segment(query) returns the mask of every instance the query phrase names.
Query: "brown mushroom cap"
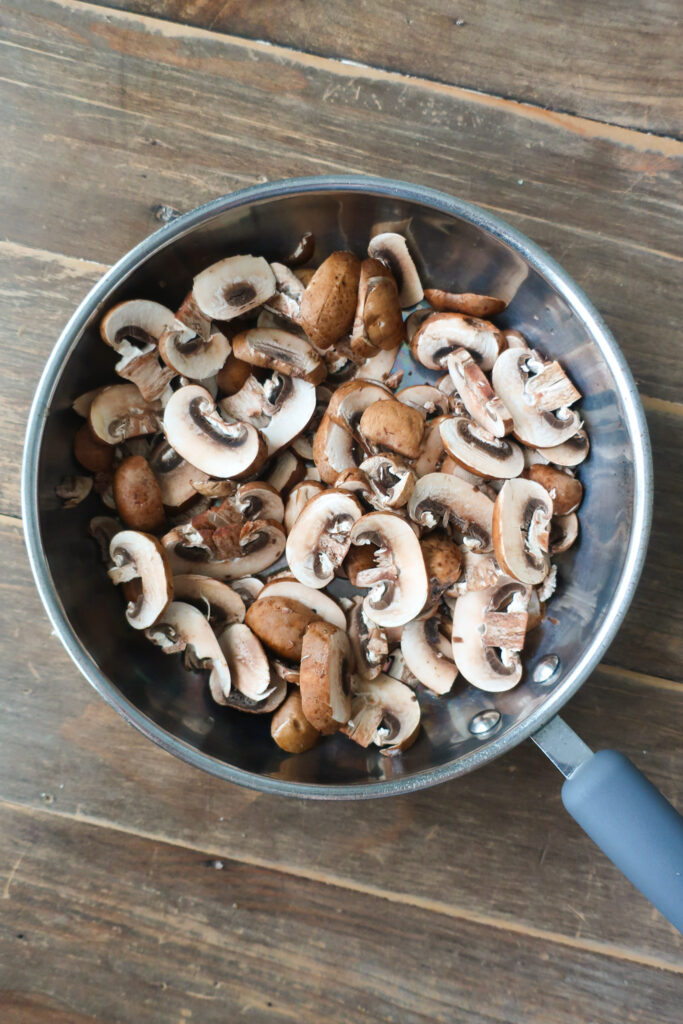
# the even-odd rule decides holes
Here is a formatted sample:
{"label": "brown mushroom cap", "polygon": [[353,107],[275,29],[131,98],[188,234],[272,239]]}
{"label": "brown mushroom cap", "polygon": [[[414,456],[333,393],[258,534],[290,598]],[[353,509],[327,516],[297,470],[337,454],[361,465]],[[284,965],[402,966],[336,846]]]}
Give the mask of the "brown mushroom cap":
{"label": "brown mushroom cap", "polygon": [[579,528],[579,523],[578,518],[574,512],[569,514],[558,516],[554,516],[551,521],[549,541],[549,555],[555,556],[565,552],[574,544],[578,536]]}
{"label": "brown mushroom cap", "polygon": [[[370,356],[377,353],[379,347],[369,341],[367,334],[365,320],[365,305],[370,281],[386,278],[392,281],[395,288],[395,282],[388,267],[380,261],[373,258],[365,258],[361,264],[355,313],[350,338],[351,351],[360,357]],[[396,303],[398,306],[398,297],[396,291]],[[396,342],[396,348],[400,342]]]}
{"label": "brown mushroom cap", "polygon": [[316,271],[305,289],[301,302],[301,324],[314,345],[322,349],[327,349],[350,331],[354,317],[360,272],[360,262],[354,254],[342,250],[331,254]]}
{"label": "brown mushroom cap", "polygon": [[246,612],[246,623],[266,646],[277,655],[291,661],[300,662],[303,638],[307,627],[311,622],[318,621],[318,616],[306,605],[296,599],[276,594],[266,595],[262,592]]}
{"label": "brown mushroom cap", "polygon": [[128,604],[126,611],[126,619],[133,628],[141,630],[147,628],[157,621],[173,598],[173,578],[165,550],[156,537],[134,530],[123,530],[112,537],[109,548],[109,554],[112,565],[109,575],[115,585],[125,583],[140,578],[142,590],[138,599]]}
{"label": "brown mushroom cap", "polygon": [[77,461],[86,469],[93,473],[108,472],[112,470],[113,466],[114,450],[112,446],[102,441],[94,435],[87,421],[79,428],[74,437],[74,455]]}
{"label": "brown mushroom cap", "polygon": [[307,720],[323,734],[332,734],[348,721],[351,708],[349,669],[351,658],[349,642],[346,632],[326,622],[316,621],[307,628],[303,641],[300,674],[300,690],[303,712]]}
{"label": "brown mushroom cap", "polygon": [[187,461],[212,476],[222,478],[232,478],[254,470],[265,460],[266,446],[257,429],[246,423],[227,423],[217,412],[213,398],[206,389],[198,385],[190,385],[181,388],[173,394],[164,411],[164,430],[170,445]]}
{"label": "brown mushroom cap", "polygon": [[354,695],[351,706],[351,718],[343,731],[354,741],[365,747],[372,743],[380,747],[380,753],[384,755],[397,754],[409,748],[416,740],[420,725],[420,706],[413,691],[403,683],[383,674],[372,680],[359,681],[357,691]]}
{"label": "brown mushroom cap", "polygon": [[429,529],[441,525],[445,527],[452,525],[460,534],[466,547],[480,551],[491,550],[492,543],[493,501],[468,482],[454,475],[443,473],[426,474],[418,480],[408,505],[408,511],[412,520]]}
{"label": "brown mushroom cap", "polygon": [[421,547],[429,584],[428,598],[426,603],[428,607],[434,604],[443,592],[452,587],[460,577],[462,569],[462,555],[458,546],[444,531],[437,530],[421,539]]}
{"label": "brown mushroom cap", "polygon": [[195,277],[193,287],[193,296],[201,312],[210,319],[229,321],[254,309],[271,297],[276,290],[276,279],[265,258],[248,255],[239,255],[224,259],[211,265]]}
{"label": "brown mushroom cap", "polygon": [[387,450],[413,460],[419,456],[424,432],[424,418],[418,411],[392,398],[376,402],[366,408],[361,417],[360,424],[360,433],[366,443],[376,448]]}
{"label": "brown mushroom cap", "polygon": [[211,695],[218,704],[225,705],[231,689],[231,678],[228,666],[212,628],[202,612],[190,604],[172,601],[166,608],[158,621],[147,629],[146,634],[148,638],[168,654],[190,649],[192,656],[192,664],[200,668],[210,670],[209,683]]}
{"label": "brown mushroom cap", "polygon": [[457,676],[458,672],[453,660],[451,636],[446,637],[440,630],[440,621],[437,615],[429,618],[411,621],[404,626],[401,641],[401,651],[409,671],[422,683],[439,696],[449,692]]}
{"label": "brown mushroom cap", "polygon": [[370,241],[368,247],[368,256],[381,261],[387,265],[390,270],[398,288],[400,303],[404,309],[422,301],[424,294],[416,267],[408,249],[406,239],[401,235],[394,232],[384,232],[374,236]]}
{"label": "brown mushroom cap", "polygon": [[341,564],[349,549],[353,524],[360,518],[362,511],[360,504],[352,495],[337,491],[326,491],[311,499],[300,514],[287,539],[286,550],[287,561],[293,574],[300,582],[316,589],[324,587],[332,580],[335,571]]}
{"label": "brown mushroom cap", "polygon": [[359,429],[361,418],[367,408],[379,401],[394,399],[391,391],[384,385],[376,381],[358,380],[351,380],[338,387],[332,396],[328,406],[326,415],[332,420],[351,434],[357,441],[361,442],[361,434]]}
{"label": "brown mushroom cap", "polygon": [[487,371],[491,369],[499,354],[505,347],[506,343],[502,332],[488,321],[456,313],[435,313],[425,319],[412,338],[411,349],[414,358],[427,368],[437,370],[443,367],[450,352],[458,348],[465,348],[472,354],[483,370]]}
{"label": "brown mushroom cap", "polygon": [[270,368],[292,377],[301,378],[315,385],[321,383],[327,372],[324,360],[310,343],[292,332],[270,328],[256,327],[237,334],[233,339],[233,351],[236,357],[255,366]]}
{"label": "brown mushroom cap", "polygon": [[408,522],[391,512],[373,512],[365,515],[354,524],[351,534],[351,542],[356,545],[371,544],[375,546],[375,567],[357,573],[357,584],[362,587],[371,587],[370,593],[365,597],[363,607],[366,615],[379,626],[394,626],[406,623],[420,613],[427,599],[428,589],[427,576],[419,541]]}
{"label": "brown mushroom cap", "polygon": [[518,478],[506,481],[496,499],[493,514],[493,543],[497,560],[502,569],[511,576],[528,585],[540,584],[548,573],[549,567],[548,551],[550,522],[553,511],[552,501],[547,491],[535,481]]}
{"label": "brown mushroom cap", "polygon": [[450,414],[451,408],[448,396],[436,386],[429,384],[410,385],[395,392],[395,399],[418,410],[426,417],[445,415]]}
{"label": "brown mushroom cap", "polygon": [[515,435],[524,443],[533,447],[548,448],[565,443],[579,431],[581,424],[578,413],[565,407],[555,411],[539,408],[532,403],[528,388],[533,375],[531,368],[537,365],[534,353],[518,349],[509,349],[498,357],[493,369],[492,381],[495,392],[502,399],[513,418]]}
{"label": "brown mushroom cap", "polygon": [[159,430],[159,426],[156,408],[144,400],[137,387],[131,383],[110,386],[100,389],[91,402],[88,414],[88,421],[94,436],[113,446],[130,437],[155,433]]}
{"label": "brown mushroom cap", "polygon": [[[474,686],[488,692],[501,692],[511,689],[521,680],[522,671],[518,642],[514,647],[502,647],[506,636],[517,636],[521,616],[522,636],[526,625],[527,618],[526,609],[529,598],[529,589],[515,580],[503,579],[491,588],[465,593],[457,598],[454,609],[452,631],[452,648],[454,661],[461,674]],[[492,637],[486,624],[492,612],[497,618],[497,632]],[[510,619],[510,630],[506,631],[500,625],[500,615]]]}
{"label": "brown mushroom cap", "polygon": [[303,753],[314,745],[320,734],[307,720],[303,711],[301,693],[296,689],[287,698],[273,716],[271,723],[271,736],[279,747],[289,753]]}
{"label": "brown mushroom cap", "polygon": [[259,595],[258,600],[268,597],[278,597],[290,599],[304,605],[312,611],[315,616],[342,629],[346,627],[346,621],[343,611],[333,599],[321,590],[309,587],[290,576],[284,576],[266,583]]}
{"label": "brown mushroom cap", "polygon": [[397,287],[393,277],[377,276],[368,280],[363,315],[363,321],[366,337],[373,350],[365,354],[372,355],[378,350],[394,350],[405,340],[406,334]]}
{"label": "brown mushroom cap", "polygon": [[449,455],[470,472],[483,477],[510,478],[518,476],[524,469],[524,456],[520,447],[506,438],[498,438],[476,423],[464,416],[443,419],[440,426],[440,435],[444,446]]}
{"label": "brown mushroom cap", "polygon": [[216,374],[216,381],[219,391],[224,395],[232,395],[240,390],[252,372],[252,368],[250,364],[238,359],[232,351],[228,356],[223,366]]}
{"label": "brown mushroom cap", "polygon": [[425,289],[424,297],[437,311],[452,311],[479,318],[487,318],[500,313],[507,307],[507,301],[487,295],[471,293],[455,293],[438,289]]}
{"label": "brown mushroom cap", "polygon": [[524,477],[537,482],[543,486],[552,499],[553,515],[564,516],[576,511],[581,503],[583,496],[583,488],[580,481],[568,473],[548,465],[533,465],[524,471]]}
{"label": "brown mushroom cap", "polygon": [[165,519],[165,514],[161,490],[153,472],[142,456],[130,456],[121,462],[114,473],[113,484],[113,492],[117,510],[125,525],[132,529],[147,532],[152,532],[162,529]]}

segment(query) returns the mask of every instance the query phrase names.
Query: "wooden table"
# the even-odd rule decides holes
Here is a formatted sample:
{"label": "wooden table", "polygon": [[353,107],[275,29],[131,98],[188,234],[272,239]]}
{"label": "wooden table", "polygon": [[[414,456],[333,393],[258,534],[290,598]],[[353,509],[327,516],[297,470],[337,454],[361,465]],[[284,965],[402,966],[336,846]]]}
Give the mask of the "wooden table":
{"label": "wooden table", "polygon": [[680,692],[682,359],[680,78],[676,78],[676,1],[580,3],[555,0],[426,0],[272,4],[259,0],[119,0],[108,7],[71,0],[5,0],[0,11],[2,344],[0,477],[2,700],[0,731],[0,1018],[3,1024],[206,1024],[229,1021],[362,1022],[680,1022],[682,960],[680,938],[573,825],[561,808],[559,778],[530,743],[474,775],[427,792],[358,806],[287,801],[235,788],[190,769],[143,740],[89,689],[51,633],[27,567],[21,536],[18,467],[28,406],[44,360],[72,309],[109,264],[173,213],[245,185],[281,177],[341,170],[378,173],[433,185],[500,213],[559,258],[607,317],[637,378],[650,425],[656,465],[655,518],[647,566],[630,614],[605,660],[565,712],[589,743],[623,749],[673,801],[683,801],[683,701]]}

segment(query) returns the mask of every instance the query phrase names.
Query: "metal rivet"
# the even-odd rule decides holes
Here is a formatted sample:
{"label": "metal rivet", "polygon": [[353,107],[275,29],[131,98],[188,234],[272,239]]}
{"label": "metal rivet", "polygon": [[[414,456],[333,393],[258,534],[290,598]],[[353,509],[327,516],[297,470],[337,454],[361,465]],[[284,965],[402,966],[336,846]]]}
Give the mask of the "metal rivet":
{"label": "metal rivet", "polygon": [[469,731],[476,736],[485,736],[490,734],[498,728],[501,722],[502,717],[500,712],[495,709],[487,709],[480,712],[473,717],[469,724]]}
{"label": "metal rivet", "polygon": [[542,658],[535,667],[532,675],[535,682],[543,685],[548,683],[554,679],[558,672],[561,664],[559,656],[555,654],[551,654]]}

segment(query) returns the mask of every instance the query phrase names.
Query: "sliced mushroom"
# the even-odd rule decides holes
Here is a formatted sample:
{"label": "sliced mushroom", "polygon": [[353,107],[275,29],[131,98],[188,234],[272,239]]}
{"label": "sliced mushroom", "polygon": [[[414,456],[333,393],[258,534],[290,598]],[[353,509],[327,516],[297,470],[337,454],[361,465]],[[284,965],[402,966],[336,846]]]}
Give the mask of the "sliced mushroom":
{"label": "sliced mushroom", "polygon": [[422,683],[435,693],[441,695],[449,693],[457,676],[457,669],[453,661],[451,637],[442,634],[439,616],[433,615],[426,619],[415,620],[406,624],[403,630],[401,641],[401,653],[410,672]]}
{"label": "sliced mushroom", "polygon": [[300,682],[300,668],[298,664],[288,662],[287,660],[278,658],[271,655],[270,660],[271,668],[276,676],[286,682],[294,685],[298,687]]}
{"label": "sliced mushroom", "polygon": [[368,256],[380,260],[389,267],[399,291],[399,298],[401,306],[406,308],[414,305],[423,300],[424,294],[416,267],[408,249],[406,240],[403,236],[393,232],[384,232],[373,237],[368,246]]}
{"label": "sliced mushroom", "polygon": [[164,430],[168,441],[181,456],[193,465],[214,477],[233,478],[258,468],[266,458],[266,445],[257,429],[249,424],[238,422],[228,423],[217,413],[214,401],[208,391],[197,385],[189,385],[178,390],[169,401],[164,414]]}
{"label": "sliced mushroom", "polygon": [[305,473],[305,467],[302,459],[291,450],[290,448],[279,453],[265,482],[278,491],[284,500],[295,485],[304,479]]}
{"label": "sliced mushroom", "polygon": [[246,623],[235,622],[228,625],[219,633],[218,642],[229,669],[232,687],[254,702],[259,702],[265,699],[273,689],[268,659],[261,643]]}
{"label": "sliced mushroom", "polygon": [[350,670],[351,654],[349,641],[345,631],[325,622],[317,621],[308,626],[303,639],[300,673],[300,690],[303,712],[308,722],[325,735],[334,733],[349,720],[351,707],[350,684]]}
{"label": "sliced mushroom", "polygon": [[566,407],[552,410],[534,405],[529,387],[537,370],[541,370],[543,365],[536,353],[513,349],[502,353],[496,361],[492,375],[493,388],[505,404],[513,418],[515,435],[524,443],[543,449],[562,444],[574,436],[580,429],[581,423],[578,413]]}
{"label": "sliced mushroom", "polygon": [[[364,475],[370,490],[367,499],[376,510],[397,509],[406,505],[414,489],[416,477],[412,470],[401,458],[394,456],[377,455],[363,461],[358,470]],[[339,477],[336,486],[340,486]]]}
{"label": "sliced mushroom", "polygon": [[524,469],[524,456],[521,448],[508,438],[497,437],[470,419],[462,417],[445,418],[440,424],[440,433],[443,444],[449,455],[470,472],[482,477],[511,478],[518,476]]}
{"label": "sliced mushroom", "polygon": [[543,459],[563,467],[572,468],[582,463],[586,458],[589,452],[590,446],[589,440],[585,430],[579,430],[577,433],[561,444],[550,448],[538,448],[537,452]]}
{"label": "sliced mushroom", "polygon": [[496,437],[503,437],[513,429],[513,418],[499,397],[495,394],[482,370],[477,366],[469,352],[461,348],[449,354],[447,358],[448,370],[457,391],[467,411],[477,423]]}
{"label": "sliced mushroom", "polygon": [[326,491],[311,499],[300,514],[287,539],[286,550],[287,561],[294,576],[301,582],[316,589],[320,589],[330,583],[349,549],[353,524],[361,517],[362,509],[358,501],[351,495],[338,491]]}
{"label": "sliced mushroom", "polygon": [[476,591],[489,588],[495,585],[503,574],[493,554],[489,553],[479,553],[465,549],[462,558],[462,572],[458,581],[445,593],[450,597],[457,597],[467,591]]}
{"label": "sliced mushroom", "polygon": [[198,574],[181,574],[174,577],[174,600],[192,604],[205,614],[212,626],[216,629],[235,623],[243,622],[246,610],[242,597],[231,587],[225,583],[213,578]]}
{"label": "sliced mushroom", "polygon": [[110,544],[112,539],[117,533],[121,531],[121,526],[120,522],[112,517],[106,516],[96,516],[91,519],[88,528],[88,532],[98,544],[102,561],[108,568],[112,565],[109,554]]}
{"label": "sliced mushroom", "polygon": [[305,289],[301,302],[301,323],[307,335],[317,348],[326,349],[333,345],[349,332],[353,323],[360,272],[360,260],[350,252],[338,251],[332,253],[315,272]]}
{"label": "sliced mushroom", "polygon": [[354,451],[356,446],[352,435],[346,430],[333,421],[327,413],[323,417],[314,438],[313,451],[315,465],[323,481],[328,484],[334,484],[340,473],[344,470],[357,467]]}
{"label": "sliced mushroom", "polygon": [[379,626],[395,626],[404,624],[420,613],[427,599],[428,589],[427,576],[419,541],[409,524],[394,513],[386,512],[373,512],[365,515],[355,523],[351,532],[351,542],[356,545],[371,544],[375,546],[375,567],[357,573],[356,579],[358,586],[372,588],[363,603],[365,614]]}
{"label": "sliced mushroom", "polygon": [[266,308],[296,324],[300,323],[300,309],[304,288],[303,283],[289,267],[281,263],[274,262],[270,265],[275,277],[277,290],[267,301]]}
{"label": "sliced mushroom", "polygon": [[413,462],[413,470],[417,479],[437,471],[441,466],[446,455],[441,437],[440,428],[446,417],[438,417],[426,423],[419,458]]}
{"label": "sliced mushroom", "polygon": [[283,522],[284,518],[284,505],[280,494],[270,485],[261,481],[253,481],[239,485],[233,500],[234,505],[238,512],[247,520],[265,519]]}
{"label": "sliced mushroom", "polygon": [[129,603],[126,609],[126,619],[133,628],[143,630],[157,621],[173,597],[173,580],[168,558],[160,542],[153,536],[133,530],[122,530],[110,540],[109,554],[112,565],[108,574],[115,585],[122,584],[138,578],[141,583],[141,592],[137,600]]}
{"label": "sliced mushroom", "polygon": [[101,387],[97,387],[78,396],[73,402],[71,407],[76,414],[83,418],[88,419],[91,406],[94,399],[104,389]]}
{"label": "sliced mushroom", "polygon": [[[168,654],[186,651],[186,661],[196,668],[209,671],[209,686],[212,698],[219,704],[226,705],[231,688],[231,680],[230,671],[217,639],[208,621],[199,609],[187,603],[173,601],[167,607],[157,622],[146,629],[146,637]],[[191,652],[191,658],[187,657]]]}
{"label": "sliced mushroom", "polygon": [[175,574],[198,573],[222,580],[236,580],[265,570],[281,557],[285,544],[285,533],[281,523],[269,520],[256,520],[245,523],[239,535],[238,552],[235,557],[217,558],[215,553],[199,531],[191,525],[174,528],[161,539]]}
{"label": "sliced mushroom", "polygon": [[408,512],[412,520],[428,529],[439,526],[455,528],[466,548],[482,552],[490,550],[492,545],[493,501],[466,481],[454,475],[443,473],[426,474],[418,480],[408,505]]}
{"label": "sliced mushroom", "polygon": [[113,490],[117,511],[126,526],[131,529],[152,532],[162,529],[165,521],[165,514],[161,489],[150,466],[142,456],[130,456],[122,461],[116,469],[113,480]]}
{"label": "sliced mushroom", "polygon": [[310,749],[316,742],[320,734],[307,720],[303,711],[301,695],[299,691],[293,691],[275,713],[271,722],[271,735],[276,744],[286,752],[295,754],[302,753]]}
{"label": "sliced mushroom", "polygon": [[[526,610],[529,598],[528,588],[515,580],[503,579],[491,588],[466,593],[456,599],[452,630],[452,648],[454,661],[461,674],[474,686],[488,692],[501,692],[511,689],[521,680],[522,664],[519,656],[528,618]],[[510,620],[507,627],[501,621],[501,615]]]}
{"label": "sliced mushroom", "polygon": [[468,470],[449,455],[446,453],[440,468],[441,473],[453,475],[469,483],[476,489],[482,493],[486,493],[485,482],[482,477]]}
{"label": "sliced mushroom", "polygon": [[487,318],[500,313],[507,307],[507,301],[487,295],[471,293],[454,293],[437,289],[425,289],[424,296],[434,309],[438,311],[447,311],[456,312],[479,318]]}
{"label": "sliced mushroom", "polygon": [[223,395],[231,395],[237,392],[241,389],[252,372],[252,366],[236,357],[231,351],[222,367],[217,373],[216,378],[217,387]]}
{"label": "sliced mushroom", "polygon": [[434,312],[432,308],[425,306],[416,309],[406,318],[406,334],[408,343],[412,344],[413,338],[417,331],[428,317],[432,316]]}
{"label": "sliced mushroom", "polygon": [[361,442],[360,421],[365,410],[376,402],[394,399],[391,391],[384,385],[378,382],[361,380],[352,380],[341,385],[334,393],[328,406],[327,416],[340,426],[345,428],[357,441]]}
{"label": "sliced mushroom", "polygon": [[549,544],[549,555],[553,557],[569,550],[577,539],[579,530],[579,523],[577,515],[573,512],[565,515],[553,516],[550,527]]}
{"label": "sliced mushroom", "polygon": [[449,590],[460,577],[462,569],[462,555],[457,545],[445,532],[438,530],[421,539],[421,548],[427,574],[429,587],[426,607],[433,607],[438,601],[443,593]]}
{"label": "sliced mushroom", "polygon": [[114,450],[111,445],[107,444],[94,436],[88,423],[83,423],[74,436],[74,456],[81,466],[93,473],[108,472],[113,469]]}
{"label": "sliced mushroom", "polygon": [[214,376],[223,368],[231,351],[230,343],[222,332],[215,330],[206,337],[197,333],[187,338],[187,329],[181,330],[171,327],[164,332],[159,341],[159,353],[165,364],[174,372],[194,381],[200,381]]}
{"label": "sliced mushroom", "polygon": [[233,350],[236,357],[255,366],[270,368],[292,377],[300,378],[313,384],[320,384],[327,372],[325,362],[310,343],[292,332],[270,328],[256,327],[237,334],[233,339]]}
{"label": "sliced mushroom", "polygon": [[[367,356],[374,355],[379,350],[395,350],[405,340],[406,334],[397,287],[393,277],[375,276],[368,281],[363,312],[364,335],[367,340],[368,349],[360,354]],[[352,338],[352,348],[354,343]]]}
{"label": "sliced mushroom", "polygon": [[399,349],[391,349],[387,350],[380,350],[377,355],[372,356],[368,358],[356,368],[354,376],[358,380],[368,380],[376,382],[385,381],[391,373],[398,354]]}
{"label": "sliced mushroom", "polygon": [[289,255],[283,259],[283,263],[289,267],[296,268],[302,267],[306,263],[313,257],[316,243],[315,236],[311,231],[306,231],[302,235],[298,243]]}
{"label": "sliced mushroom", "polygon": [[363,609],[363,598],[355,597],[349,613],[348,632],[356,673],[364,679],[374,679],[380,674],[389,652],[389,648],[386,635],[377,624],[368,618]]}
{"label": "sliced mushroom", "polygon": [[376,565],[375,560],[375,555],[376,547],[371,544],[366,544],[361,546],[351,546],[343,563],[343,570],[346,574],[350,583],[355,587],[359,586],[358,579],[358,574],[366,570],[374,569]]}
{"label": "sliced mushroom", "polygon": [[290,492],[285,506],[284,519],[285,530],[289,533],[304,507],[311,498],[325,490],[326,488],[322,482],[307,480],[295,485]]}
{"label": "sliced mushroom", "polygon": [[493,544],[498,563],[506,573],[526,584],[535,585],[542,582],[549,570],[548,552],[550,523],[553,510],[552,501],[547,491],[538,483],[531,480],[517,479],[506,481],[496,499],[493,515]]}
{"label": "sliced mushroom", "polygon": [[[398,315],[402,322],[401,310],[398,300],[398,293],[395,282],[388,267],[380,261],[372,258],[366,258],[361,263],[355,313],[350,339],[351,351],[363,358],[376,354],[378,350],[383,347],[371,342],[368,336],[365,316],[366,304],[371,282],[376,283],[384,279],[389,280],[394,289],[392,306],[398,310]],[[383,346],[388,348],[397,347],[403,339],[405,333],[401,333],[393,345]]]}
{"label": "sliced mushroom", "polygon": [[581,398],[581,394],[571,381],[559,362],[547,360],[532,350],[527,361],[527,367],[532,373],[526,383],[525,392],[527,397],[538,410],[551,412],[569,407]]}
{"label": "sliced mushroom", "polygon": [[557,516],[565,516],[575,511],[581,503],[583,496],[583,488],[581,482],[569,473],[571,471],[563,471],[552,466],[534,465],[524,471],[524,477],[537,482],[547,491],[552,500],[553,514]]}
{"label": "sliced mushroom", "polygon": [[206,483],[209,479],[208,475],[184,460],[171,446],[166,440],[162,439],[153,449],[149,459],[149,465],[160,487],[163,505],[173,508],[178,508],[195,497],[200,486]]}
{"label": "sliced mushroom", "polygon": [[434,313],[424,321],[414,335],[411,344],[411,350],[415,359],[425,367],[436,370],[441,369],[445,364],[449,353],[458,348],[463,348],[471,352],[483,371],[491,370],[499,354],[505,347],[505,339],[501,331],[488,321],[455,313]]}
{"label": "sliced mushroom", "polygon": [[419,384],[406,387],[396,392],[395,397],[398,401],[418,410],[427,418],[434,416],[447,415],[450,411],[450,403],[448,397],[434,385],[426,384]]}
{"label": "sliced mushroom", "polygon": [[227,699],[227,706],[249,714],[266,714],[276,711],[286,698],[288,688],[286,682],[274,673],[271,672],[270,687],[265,693],[263,698],[256,700],[244,695],[234,686]]}
{"label": "sliced mushroom", "polygon": [[135,384],[127,383],[101,388],[94,397],[89,409],[88,420],[91,430],[96,437],[108,444],[115,445],[130,437],[155,433],[160,429],[156,409],[144,400]]}
{"label": "sliced mushroom", "polygon": [[160,365],[157,353],[157,344],[163,333],[172,327],[185,335],[192,336],[167,307],[149,300],[137,299],[123,302],[113,307],[102,319],[100,326],[100,334],[105,343],[115,350],[120,357],[115,369],[120,376],[135,383],[146,401],[153,401],[159,398],[168,386],[173,376],[172,372]]}
{"label": "sliced mushroom", "polygon": [[420,725],[420,707],[415,694],[408,686],[390,676],[382,674],[374,680],[362,681],[352,699],[350,719],[343,730],[347,736],[363,747],[373,744],[379,747],[381,755],[394,755],[406,750],[416,741]]}
{"label": "sliced mushroom", "polygon": [[230,321],[258,307],[270,298],[276,290],[276,279],[265,258],[248,255],[240,255],[227,258],[211,265],[194,278],[193,295],[198,307],[205,316],[213,320]]}
{"label": "sliced mushroom", "polygon": [[55,493],[62,501],[62,507],[67,509],[76,507],[87,498],[93,487],[93,478],[89,476],[77,475],[70,474],[63,477],[55,489]]}
{"label": "sliced mushroom", "polygon": [[346,628],[346,620],[343,612],[337,603],[328,595],[320,590],[309,587],[289,575],[266,583],[259,595],[258,601],[268,597],[276,597],[290,599],[299,603],[310,609],[315,616],[342,629]]}
{"label": "sliced mushroom", "polygon": [[423,416],[415,409],[392,398],[378,401],[367,407],[361,417],[359,430],[364,443],[376,451],[389,451],[409,459],[416,459],[420,453],[425,424]]}
{"label": "sliced mushroom", "polygon": [[529,352],[530,348],[526,339],[522,333],[515,329],[505,329],[503,332],[507,343],[507,347],[511,349],[523,349]]}
{"label": "sliced mushroom", "polygon": [[304,430],[313,416],[316,405],[316,388],[309,382],[275,372],[262,383],[253,376],[249,377],[239,392],[225,398],[218,403],[218,408],[227,418],[249,423],[260,431],[266,443],[269,457],[287,445]]}
{"label": "sliced mushroom", "polygon": [[303,459],[313,461],[314,456],[313,449],[315,434],[329,405],[332,398],[332,393],[326,386],[318,386],[315,390],[315,404],[313,413],[303,429],[292,442],[292,449]]}
{"label": "sliced mushroom", "polygon": [[255,577],[244,577],[232,581],[231,587],[243,601],[246,608],[250,607],[254,600],[256,600],[264,585],[263,582]]}

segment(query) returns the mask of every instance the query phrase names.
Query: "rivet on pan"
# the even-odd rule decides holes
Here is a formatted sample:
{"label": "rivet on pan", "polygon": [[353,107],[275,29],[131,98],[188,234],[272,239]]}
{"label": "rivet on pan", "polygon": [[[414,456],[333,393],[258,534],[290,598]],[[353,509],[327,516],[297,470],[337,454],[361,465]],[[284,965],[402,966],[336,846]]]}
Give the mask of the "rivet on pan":
{"label": "rivet on pan", "polygon": [[532,674],[535,682],[544,685],[552,681],[558,673],[560,666],[560,657],[553,653],[542,658],[534,669]]}
{"label": "rivet on pan", "polygon": [[471,720],[469,724],[469,731],[476,736],[486,736],[494,732],[500,726],[502,715],[497,709],[487,709],[476,714]]}

